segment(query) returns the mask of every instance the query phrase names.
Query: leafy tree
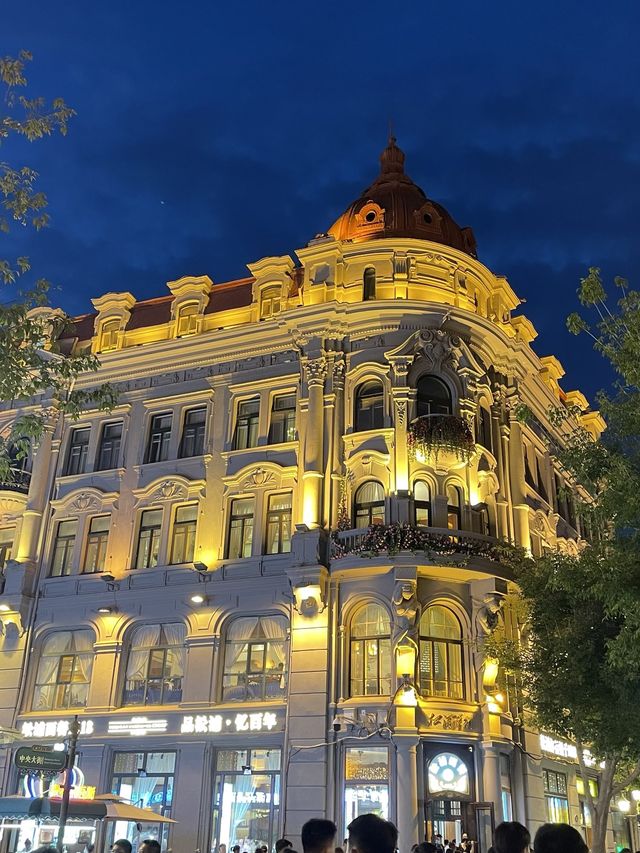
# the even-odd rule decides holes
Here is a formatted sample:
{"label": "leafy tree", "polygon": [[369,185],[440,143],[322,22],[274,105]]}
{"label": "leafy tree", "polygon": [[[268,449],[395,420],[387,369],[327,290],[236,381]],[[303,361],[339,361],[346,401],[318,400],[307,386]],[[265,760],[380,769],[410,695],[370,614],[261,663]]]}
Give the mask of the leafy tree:
{"label": "leafy tree", "polygon": [[[8,288],[28,282],[14,300],[0,303],[0,399],[17,407],[42,394],[47,402],[38,412],[29,410],[15,420],[9,434],[0,437],[0,482],[10,482],[29,450],[30,444],[41,437],[47,419],[57,412],[76,418],[88,402],[103,408],[110,408],[116,400],[109,385],[102,385],[88,392],[72,389],[77,376],[97,369],[99,362],[93,354],[61,355],[55,342],[69,325],[69,318],[59,311],[53,313],[34,310],[46,306],[50,285],[44,277],[29,281],[30,263],[28,258],[21,256],[14,258],[0,257],[0,280]],[[60,98],[47,105],[42,97],[28,98],[25,93],[27,85],[25,66],[33,57],[23,50],[18,57],[0,57],[0,82],[4,91],[5,114],[0,116],[0,147],[11,137],[32,143],[56,133],[66,135],[68,124],[76,113]],[[0,232],[10,236],[12,227],[19,225],[39,230],[49,224],[47,196],[38,189],[38,174],[27,165],[17,166],[0,159]]]}
{"label": "leafy tree", "polygon": [[[626,281],[615,279],[622,295],[612,309],[598,269],[592,267],[577,291],[581,303],[595,316],[592,323],[575,313],[566,322],[571,332],[590,334],[598,351],[609,361],[618,376],[610,392],[599,394],[599,404],[609,427],[597,442],[581,427],[577,410],[561,406],[550,415],[564,437],[562,444],[550,441],[550,451],[559,459],[571,484],[583,493],[579,514],[592,532],[592,541],[577,557],[556,553],[523,561],[516,571],[524,617],[520,639],[508,638],[501,628],[488,641],[488,651],[500,658],[505,669],[514,673],[523,686],[523,702],[536,726],[576,742],[581,772],[593,822],[593,851],[604,853],[608,812],[613,799],[624,793],[640,774],[640,293],[628,289]],[[592,797],[583,752],[586,747],[600,764],[599,796]]]}

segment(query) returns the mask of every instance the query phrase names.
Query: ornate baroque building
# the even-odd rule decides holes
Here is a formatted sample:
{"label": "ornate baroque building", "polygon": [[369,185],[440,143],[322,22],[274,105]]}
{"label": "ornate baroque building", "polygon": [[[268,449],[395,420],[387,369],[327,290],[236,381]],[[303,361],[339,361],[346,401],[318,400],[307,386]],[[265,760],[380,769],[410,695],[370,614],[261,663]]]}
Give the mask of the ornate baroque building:
{"label": "ornate baroque building", "polygon": [[[540,554],[547,547],[576,552],[586,537],[561,472],[547,453],[551,406],[578,405],[585,428],[597,436],[604,425],[580,392],[560,389],[563,368],[554,356],[539,357],[530,346],[537,335],[509,283],[477,260],[475,238],[405,175],[403,154],[390,139],[376,180],[330,229],[291,256],[267,257],[249,265],[250,277],[216,285],[207,275],[168,282],[169,295],[138,302],[130,292],[105,293],[55,346],[61,354],[90,350],[100,355],[100,373],[80,379],[80,388],[108,380],[119,388],[119,406],[109,413],[87,410],[77,423],[55,417],[20,479],[0,490],[0,553],[4,567],[0,605],[0,778],[4,794],[38,792],[39,779],[20,777],[11,759],[18,745],[61,741],[75,713],[82,724],[77,765],[86,784],[171,816],[177,824],[145,828],[175,849],[210,851],[220,842],[250,850],[285,833],[294,840],[309,816],[327,815],[343,829],[357,813],[375,810],[399,823],[402,849],[437,831],[450,838],[468,832],[487,850],[492,820],[520,819],[532,828],[549,818],[568,821],[588,834],[589,815],[576,776],[573,746],[524,729],[515,692],[483,650],[483,639],[499,619],[516,631],[509,608],[508,542]],[[0,414],[5,429],[17,414],[7,405]],[[534,414],[525,425],[516,415],[521,403]],[[67,848],[74,853],[80,841],[71,827]],[[135,824],[115,828],[137,840]]]}

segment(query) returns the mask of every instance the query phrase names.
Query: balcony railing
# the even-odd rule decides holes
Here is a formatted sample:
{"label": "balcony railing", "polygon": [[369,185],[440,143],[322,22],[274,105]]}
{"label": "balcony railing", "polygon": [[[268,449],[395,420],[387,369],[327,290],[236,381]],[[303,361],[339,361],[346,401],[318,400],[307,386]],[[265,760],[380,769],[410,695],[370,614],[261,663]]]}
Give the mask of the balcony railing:
{"label": "balcony railing", "polygon": [[413,456],[419,461],[423,461],[431,457],[437,459],[439,455],[444,454],[450,455],[462,462],[468,461],[475,449],[474,437],[470,427],[463,418],[453,415],[434,414],[419,417],[413,420],[409,426],[408,435],[409,448]]}
{"label": "balcony railing", "polygon": [[451,556],[467,558],[476,557],[508,564],[521,560],[524,556],[524,551],[500,540],[474,532],[397,523],[386,525],[373,525],[369,527],[335,532],[332,536],[331,558],[335,560],[351,555],[371,558],[382,555],[393,556],[403,552],[416,554],[423,553],[428,556]]}
{"label": "balcony railing", "polygon": [[12,470],[10,479],[4,482],[0,482],[0,491],[11,491],[23,494],[28,494],[31,476],[31,472],[22,470]]}

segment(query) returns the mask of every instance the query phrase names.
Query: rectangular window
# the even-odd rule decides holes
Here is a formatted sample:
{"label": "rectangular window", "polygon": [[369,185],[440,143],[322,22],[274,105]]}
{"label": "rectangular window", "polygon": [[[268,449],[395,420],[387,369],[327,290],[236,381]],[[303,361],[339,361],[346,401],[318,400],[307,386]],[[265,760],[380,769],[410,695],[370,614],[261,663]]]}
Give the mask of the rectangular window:
{"label": "rectangular window", "polygon": [[362,814],[373,813],[386,820],[389,816],[389,756],[387,747],[363,747],[348,747],[345,752],[345,766],[344,835],[346,835],[346,827],[353,820]]}
{"label": "rectangular window", "polygon": [[206,420],[206,407],[199,407],[187,411],[185,415],[184,423],[180,446],[179,454],[180,458],[184,458],[202,455],[204,452],[204,447]]}
{"label": "rectangular window", "polygon": [[164,461],[168,459],[169,448],[172,424],[172,413],[165,413],[152,416],[145,462],[150,463]]}
{"label": "rectangular window", "polygon": [[221,844],[225,844],[228,851],[235,843],[242,843],[241,849],[251,850],[264,845],[270,851],[279,835],[280,779],[281,755],[278,748],[269,749],[221,750],[217,751],[213,801],[213,832],[210,849],[217,850]]}
{"label": "rectangular window", "polygon": [[567,778],[565,774],[554,771],[543,769],[543,783],[546,803],[547,821],[555,823],[569,823],[569,816],[567,792]]}
{"label": "rectangular window", "polygon": [[33,711],[79,708],[86,706],[94,656],[93,644],[95,638],[90,630],[70,631],[50,633],[43,643],[37,670],[32,708]]}
{"label": "rectangular window", "polygon": [[118,468],[123,427],[122,422],[104,424],[102,430],[96,465],[96,470],[109,470]]}
{"label": "rectangular window", "polygon": [[104,515],[91,518],[87,535],[87,540],[84,560],[82,570],[85,573],[103,572],[105,568],[106,556],[110,522],[110,516]]}
{"label": "rectangular window", "polygon": [[[162,751],[164,752],[115,752],[111,792],[120,797],[126,802],[144,808],[150,809],[165,817],[170,817],[174,790],[176,757],[176,752]],[[163,849],[168,849],[169,824],[144,823],[143,837],[157,838]],[[140,835],[135,822],[122,822],[117,825],[119,834],[134,843],[139,842]]]}
{"label": "rectangular window", "polygon": [[235,559],[251,556],[252,546],[254,514],[254,498],[235,499],[231,503],[227,551],[227,558]]}
{"label": "rectangular window", "polygon": [[162,509],[151,509],[143,511],[140,523],[134,568],[151,568],[157,565],[158,559],[162,521]]}
{"label": "rectangular window", "polygon": [[5,528],[0,530],[0,571],[3,570],[10,558],[11,560],[15,533],[15,528]]}
{"label": "rectangular window", "polygon": [[247,449],[257,446],[259,421],[259,410],[260,400],[258,398],[242,402],[238,405],[238,412],[233,445],[233,449]]}
{"label": "rectangular window", "polygon": [[123,698],[123,705],[158,705],[178,703],[182,700],[182,686],[184,674],[186,652],[185,647],[186,627],[180,623],[169,623],[161,626],[156,624],[142,625],[133,632],[128,660]]}
{"label": "rectangular window", "polygon": [[292,505],[292,492],[284,494],[269,496],[267,518],[267,535],[266,554],[288,553],[291,549],[291,527]]}
{"label": "rectangular window", "polygon": [[72,429],[65,471],[65,475],[77,475],[85,472],[90,434],[90,428],[85,428]]}
{"label": "rectangular window", "polygon": [[296,394],[288,394],[274,397],[272,405],[270,426],[269,433],[269,444],[275,444],[289,442],[295,440],[295,436]]}
{"label": "rectangular window", "polygon": [[77,529],[77,519],[60,521],[57,528],[54,542],[50,576],[55,577],[69,575],[71,571],[73,554]]}
{"label": "rectangular window", "polygon": [[170,564],[178,564],[192,562],[194,557],[196,535],[198,504],[177,507],[172,533],[171,552]]}

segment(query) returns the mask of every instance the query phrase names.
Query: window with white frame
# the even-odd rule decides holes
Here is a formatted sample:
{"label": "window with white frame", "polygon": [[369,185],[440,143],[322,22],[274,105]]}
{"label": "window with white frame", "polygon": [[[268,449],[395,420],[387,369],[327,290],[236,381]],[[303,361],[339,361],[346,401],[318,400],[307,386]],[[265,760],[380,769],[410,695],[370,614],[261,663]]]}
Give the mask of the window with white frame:
{"label": "window with white frame", "polygon": [[49,634],[43,643],[36,675],[32,711],[38,711],[79,708],[86,706],[94,658],[94,636],[90,630],[75,630],[73,631],[61,631]]}
{"label": "window with white frame", "polygon": [[294,441],[296,436],[296,397],[295,393],[277,395],[273,397],[269,430],[269,444],[276,444]]}
{"label": "window with white frame", "polygon": [[198,504],[194,503],[188,505],[178,506],[175,511],[171,542],[170,560],[171,564],[176,564],[192,562],[194,557],[197,525]]}
{"label": "window with white frame", "polygon": [[384,425],[384,391],[382,383],[378,380],[369,380],[359,385],[355,392],[354,430],[357,432],[378,429],[382,429]]}
{"label": "window with white frame", "polygon": [[204,446],[206,426],[206,407],[202,406],[187,410],[185,414],[182,434],[180,442],[179,454],[180,458],[184,458],[198,456],[204,454]]}
{"label": "window with white frame", "polygon": [[424,610],[420,622],[420,646],[419,679],[421,693],[430,696],[462,699],[464,695],[462,654],[462,630],[459,620],[450,609],[440,605],[432,605]]}
{"label": "window with white frame", "polygon": [[104,353],[116,350],[118,345],[118,335],[120,328],[120,319],[112,319],[104,322],[101,327],[99,350]]}
{"label": "window with white frame", "polygon": [[266,531],[266,554],[274,554],[290,552],[291,548],[292,492],[281,494],[269,495],[268,500]]}
{"label": "window with white frame", "polygon": [[110,516],[106,515],[92,517],[89,521],[84,558],[82,568],[83,573],[90,573],[103,572],[105,568],[110,522]]}
{"label": "window with white frame", "polygon": [[78,523],[77,519],[67,519],[59,522],[57,526],[53,545],[50,574],[51,577],[57,577],[69,575],[71,571]]}
{"label": "window with white frame", "polygon": [[287,662],[286,657],[286,641],[287,621],[283,616],[247,616],[232,621],[226,634],[222,701],[250,701],[276,699],[284,695],[286,687]]}
{"label": "window with white frame", "polygon": [[141,513],[134,564],[134,568],[141,569],[155,567],[158,562],[163,513],[163,509],[147,509]]}
{"label": "window with white frame", "polygon": [[0,571],[4,569],[8,561],[12,558],[12,554],[16,529],[15,527],[9,527],[7,528],[0,529]]}
{"label": "window with white frame", "polygon": [[385,695],[391,694],[391,657],[390,620],[388,612],[379,604],[369,603],[359,608],[354,615],[351,623],[350,642],[350,696]]}
{"label": "window with white frame", "polygon": [[186,655],[185,645],[186,627],[181,623],[169,623],[161,625],[139,625],[132,633],[126,672],[123,705],[158,705],[181,702]]}
{"label": "window with white frame", "polygon": [[103,424],[100,440],[96,463],[96,470],[109,470],[118,468],[123,428],[123,422],[118,422]]}
{"label": "window with white frame", "polygon": [[67,463],[64,471],[65,475],[76,475],[84,473],[86,469],[87,458],[90,435],[90,427],[82,427],[71,430],[71,433],[67,457]]}
{"label": "window with white frame", "polygon": [[172,426],[172,413],[155,414],[151,419],[145,459],[146,464],[168,460],[168,457]]}
{"label": "window with white frame", "polygon": [[366,528],[372,525],[385,523],[385,506],[384,487],[377,481],[368,481],[361,485],[356,491],[354,498],[354,520],[356,528]]}
{"label": "window with white frame", "polygon": [[198,320],[199,308],[197,303],[189,303],[179,308],[178,312],[176,330],[177,337],[181,337],[196,334],[198,326]]}
{"label": "window with white frame", "polygon": [[279,285],[265,288],[261,293],[260,302],[260,319],[264,320],[279,313],[281,309],[281,288]]}
{"label": "window with white frame", "polygon": [[448,529],[456,530],[460,530],[462,522],[462,492],[460,487],[453,485],[447,485],[447,525]]}
{"label": "window with white frame", "polygon": [[256,446],[258,440],[259,418],[260,401],[257,397],[250,400],[246,400],[239,403],[237,413],[237,417],[234,437],[233,448],[237,450],[251,448]]}
{"label": "window with white frame", "polygon": [[227,539],[226,558],[237,559],[251,556],[253,538],[254,516],[254,507],[255,503],[253,498],[233,499],[230,504],[229,525]]}
{"label": "window with white frame", "polygon": [[428,483],[419,479],[414,485],[414,512],[415,524],[419,526],[431,526],[431,491]]}

